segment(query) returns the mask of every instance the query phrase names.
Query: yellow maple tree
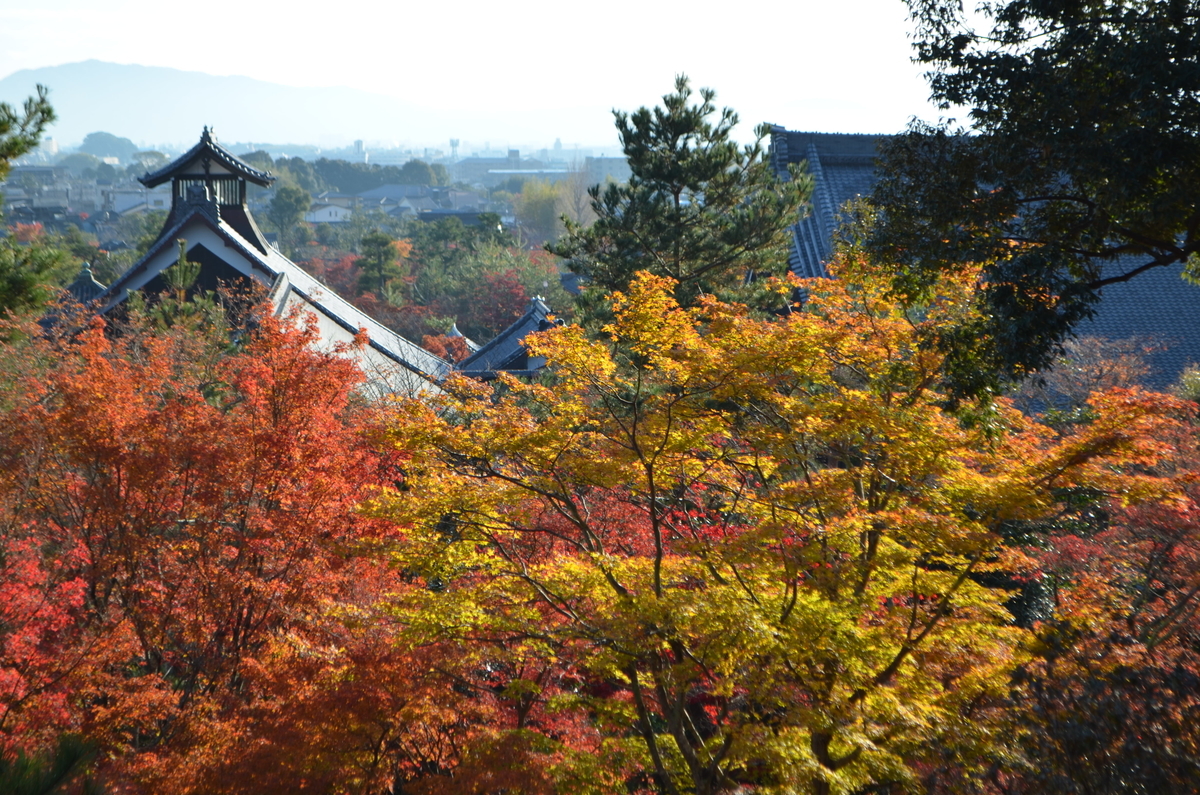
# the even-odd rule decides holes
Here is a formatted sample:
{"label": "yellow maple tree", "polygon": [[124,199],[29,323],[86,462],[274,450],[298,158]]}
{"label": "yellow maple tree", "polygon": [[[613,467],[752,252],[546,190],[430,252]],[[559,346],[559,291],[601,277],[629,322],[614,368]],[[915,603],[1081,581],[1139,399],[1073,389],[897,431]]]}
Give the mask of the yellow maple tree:
{"label": "yellow maple tree", "polygon": [[[1163,453],[1153,435],[1170,417],[1153,398],[1131,390],[1114,392],[1095,401],[1096,421],[1066,438],[999,403],[949,414],[938,390],[940,355],[920,344],[924,332],[972,313],[972,274],[945,281],[919,315],[895,306],[870,262],[844,256],[836,279],[806,282],[807,300],[786,316],[768,318],[711,299],[684,309],[674,301],[670,279],[643,274],[613,300],[615,319],[604,340],[589,339],[579,327],[554,328],[526,340],[531,354],[546,357],[552,376],[534,384],[502,376],[495,384],[451,381],[440,404],[404,400],[395,406],[390,440],[413,455],[400,484],[378,494],[367,509],[402,523],[407,537],[394,553],[397,567],[428,585],[396,598],[390,608],[415,642],[453,643],[476,669],[489,671],[527,706],[514,731],[541,731],[561,753],[556,775],[567,777],[608,754],[626,773],[626,784],[664,793],[716,794],[752,785],[766,792],[853,793],[884,784],[913,786],[921,766],[949,758],[964,768],[986,764],[1003,750],[981,707],[1001,696],[1026,638],[1004,606],[1012,592],[985,585],[988,572],[1016,572],[1028,563],[998,532],[1008,522],[1038,518],[1053,509],[1054,489],[1085,484],[1131,500],[1155,495],[1163,484],[1130,468]],[[606,739],[582,751],[548,726],[565,713],[581,717]],[[562,671],[553,684],[521,678],[533,660]],[[571,792],[592,791],[577,774]]]}

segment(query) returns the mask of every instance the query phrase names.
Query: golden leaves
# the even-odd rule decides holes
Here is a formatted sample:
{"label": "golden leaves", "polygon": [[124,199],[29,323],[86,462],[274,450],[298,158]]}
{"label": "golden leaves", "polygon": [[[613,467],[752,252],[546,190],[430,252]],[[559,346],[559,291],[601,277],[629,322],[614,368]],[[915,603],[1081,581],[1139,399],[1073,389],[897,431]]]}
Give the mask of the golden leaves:
{"label": "golden leaves", "polygon": [[[679,308],[669,279],[642,274],[613,299],[615,318],[599,341],[570,326],[531,336],[530,351],[547,358],[552,380],[532,385],[508,378],[489,388],[454,383],[438,409],[402,406],[391,429],[394,442],[414,455],[402,490],[391,492],[375,509],[413,524],[403,566],[445,577],[447,593],[422,597],[422,622],[464,628],[493,637],[537,638],[555,648],[554,660],[616,691],[587,701],[592,714],[632,714],[649,757],[672,777],[765,764],[827,781],[862,782],[903,769],[923,743],[955,743],[943,733],[965,700],[998,690],[1021,655],[1022,636],[1003,607],[1010,593],[976,582],[981,573],[1029,563],[1002,544],[999,530],[1008,522],[1046,516],[1057,487],[1085,484],[1134,497],[1154,493],[1155,480],[1128,472],[1163,453],[1153,436],[1176,410],[1149,395],[1113,393],[1095,398],[1096,421],[1069,438],[1037,425],[1000,403],[987,425],[966,426],[944,411],[936,386],[942,359],[921,342],[925,331],[974,311],[972,274],[947,280],[921,318],[898,309],[868,262],[844,260],[841,279],[808,281],[805,307],[780,318],[754,318],[743,307],[706,299],[696,308]],[[679,719],[674,703],[705,693],[712,740],[683,730],[648,731]],[[748,700],[769,711],[773,730],[763,733],[763,718],[734,705]]]}

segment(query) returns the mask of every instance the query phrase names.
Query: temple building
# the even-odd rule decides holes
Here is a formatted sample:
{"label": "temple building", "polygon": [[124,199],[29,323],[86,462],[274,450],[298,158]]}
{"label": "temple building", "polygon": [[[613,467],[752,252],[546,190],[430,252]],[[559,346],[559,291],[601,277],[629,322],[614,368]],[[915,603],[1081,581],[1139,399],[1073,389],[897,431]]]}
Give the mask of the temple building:
{"label": "temple building", "polygon": [[546,358],[530,356],[523,344],[524,337],[530,333],[548,330],[561,322],[555,320],[550,309],[540,297],[534,296],[522,316],[487,343],[481,346],[467,340],[468,347],[475,347],[470,356],[457,363],[456,368],[462,374],[482,380],[492,380],[500,371],[519,377],[534,377],[546,366]]}
{"label": "temple building", "polygon": [[111,312],[138,289],[154,295],[167,287],[161,273],[178,261],[179,240],[186,241],[187,260],[201,265],[196,289],[215,290],[219,285],[251,280],[267,288],[270,305],[277,315],[301,313],[315,319],[323,349],[352,342],[361,329],[367,333],[369,344],[350,353],[364,372],[372,389],[381,393],[422,394],[438,390],[437,383],[451,371],[453,365],[381,325],[296,265],[266,241],[246,205],[247,182],[266,187],[276,179],[268,172],[251,167],[220,145],[206,126],[197,145],[170,164],[139,179],[148,189],[171,182],[171,209],[161,232],[147,254],[92,300],[101,313]]}
{"label": "temple building", "polygon": [[[878,178],[877,170],[878,146],[888,136],[860,134],[838,134],[790,131],[780,126],[772,126],[770,136],[771,165],[782,178],[790,165],[804,163],[814,180],[812,200],[792,229],[792,248],[788,262],[793,273],[804,278],[826,277],[825,263],[831,258],[839,211],[846,202],[870,194]],[[1147,358],[1153,370],[1145,379],[1146,385],[1157,390],[1171,386],[1188,365],[1200,363],[1200,288],[1181,279],[1183,265],[1154,268],[1129,281],[1103,286],[1095,316],[1077,326],[1076,334],[1115,340],[1135,339],[1158,346]],[[1114,272],[1124,272],[1141,264],[1136,257],[1122,257],[1104,266]]]}

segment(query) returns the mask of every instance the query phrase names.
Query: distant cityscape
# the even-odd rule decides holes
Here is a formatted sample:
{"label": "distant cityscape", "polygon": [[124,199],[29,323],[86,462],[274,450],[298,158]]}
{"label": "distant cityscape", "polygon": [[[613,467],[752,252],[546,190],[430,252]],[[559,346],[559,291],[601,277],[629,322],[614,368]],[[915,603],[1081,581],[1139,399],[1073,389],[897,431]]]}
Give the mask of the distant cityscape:
{"label": "distant cityscape", "polygon": [[[448,165],[469,158],[508,158],[513,149],[507,147],[499,148],[486,141],[481,145],[464,144],[460,146],[461,139],[450,139],[446,148],[404,146],[393,142],[356,140],[351,145],[342,147],[325,147],[309,144],[238,141],[226,145],[232,149],[245,152],[262,151],[274,157],[298,157],[309,160],[324,158],[385,165],[401,165],[413,159]],[[552,145],[535,150],[528,157],[548,163],[570,165],[588,158],[612,156],[615,146],[605,150],[592,146],[565,145],[557,138]],[[49,135],[35,151],[20,158],[17,163],[29,165],[51,165],[69,154],[81,151],[83,144],[65,145]],[[187,150],[186,145],[142,142],[134,148],[145,151],[157,151],[171,157]],[[115,163],[122,161],[120,155],[110,155],[103,158]]]}
{"label": "distant cityscape", "polygon": [[[445,149],[371,146],[360,139],[348,147],[329,149],[308,145],[282,145],[263,142],[241,142],[228,145],[232,151],[259,158],[269,167],[272,161],[341,161],[357,165],[357,173],[374,176],[374,184],[362,191],[338,184],[327,190],[311,191],[312,203],[303,220],[312,224],[345,224],[358,212],[378,211],[395,218],[433,218],[453,214],[470,223],[480,212],[494,212],[510,223],[514,220],[509,197],[528,181],[555,183],[569,179],[588,185],[627,180],[630,170],[624,157],[605,156],[593,148],[565,147],[560,140],[529,155],[517,149],[494,149],[489,144],[465,152],[458,139],[450,139]],[[71,224],[97,237],[105,251],[129,244],[116,238],[118,220],[171,208],[170,185],[147,188],[137,179],[181,153],[180,148],[141,148],[130,139],[96,131],[75,147],[63,147],[50,137],[36,150],[17,161],[1,187],[4,217],[11,223],[35,223],[60,231]],[[415,162],[430,166],[435,178],[405,182],[400,167]],[[274,189],[253,189],[249,201],[252,209],[264,211],[274,197]]]}

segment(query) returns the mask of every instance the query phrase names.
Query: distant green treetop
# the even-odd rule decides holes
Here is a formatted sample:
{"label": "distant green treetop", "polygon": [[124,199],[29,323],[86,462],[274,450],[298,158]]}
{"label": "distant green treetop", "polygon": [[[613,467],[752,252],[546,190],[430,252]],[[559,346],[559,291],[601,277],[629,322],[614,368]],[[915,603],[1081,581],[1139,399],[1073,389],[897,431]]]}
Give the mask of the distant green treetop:
{"label": "distant green treetop", "polygon": [[714,90],[702,89],[697,103],[686,76],[677,77],[674,92],[664,96],[662,106],[629,112],[614,111],[619,136],[632,173],[628,183],[593,187],[590,193],[597,220],[587,227],[568,221],[565,236],[549,249],[566,260],[568,267],[588,280],[581,307],[587,314],[589,301],[598,307],[607,293],[626,290],[637,271],[644,270],[676,280],[676,299],[689,306],[703,293],[727,296],[754,275],[781,275],[786,273],[791,228],[811,190],[811,179],[799,171],[781,180],[772,168],[762,143],[770,130],[765,124],[757,128],[754,142],[741,148],[731,137],[739,117],[730,109],[717,110]]}
{"label": "distant green treetop", "polygon": [[94,132],[87,135],[80,146],[79,151],[101,158],[110,157],[117,157],[123,162],[132,160],[139,147],[129,139],[106,132]]}
{"label": "distant green treetop", "polygon": [[397,184],[407,184],[430,185],[436,184],[436,176],[431,166],[424,161],[413,159],[404,164],[399,170],[401,181]]}
{"label": "distant green treetop", "polygon": [[81,175],[85,170],[90,169],[94,170],[97,166],[101,165],[102,161],[94,155],[82,152],[75,152],[61,157],[56,161],[56,165],[69,171],[72,175],[77,176]]}
{"label": "distant green treetop", "polygon": [[0,179],[4,178],[9,170],[11,161],[37,147],[47,126],[56,119],[56,114],[48,99],[49,90],[44,86],[38,84],[36,97],[28,97],[20,111],[7,103],[0,103]]}

